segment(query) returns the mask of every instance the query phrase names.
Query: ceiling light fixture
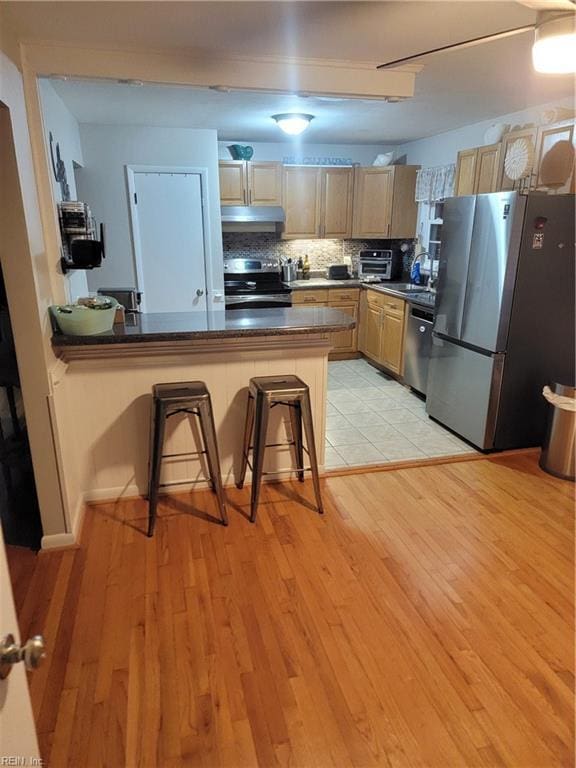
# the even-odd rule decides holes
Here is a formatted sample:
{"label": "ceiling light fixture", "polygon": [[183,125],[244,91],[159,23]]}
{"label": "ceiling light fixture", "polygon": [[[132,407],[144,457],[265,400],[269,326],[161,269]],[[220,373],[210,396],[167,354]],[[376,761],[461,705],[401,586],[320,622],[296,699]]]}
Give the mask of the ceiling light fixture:
{"label": "ceiling light fixture", "polygon": [[283,132],[289,135],[296,136],[301,134],[309,126],[310,122],[314,119],[313,115],[298,113],[284,113],[271,116],[271,117],[278,125]]}
{"label": "ceiling light fixture", "polygon": [[576,72],[576,36],[575,17],[572,13],[543,19],[537,23],[535,31],[535,40],[532,50],[532,57],[535,70],[541,73],[554,74],[565,74]]}

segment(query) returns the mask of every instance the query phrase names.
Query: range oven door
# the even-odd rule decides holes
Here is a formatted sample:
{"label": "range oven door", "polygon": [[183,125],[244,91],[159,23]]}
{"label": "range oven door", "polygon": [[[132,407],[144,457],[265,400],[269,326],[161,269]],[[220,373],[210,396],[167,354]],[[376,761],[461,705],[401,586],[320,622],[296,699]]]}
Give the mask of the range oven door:
{"label": "range oven door", "polygon": [[226,295],[225,302],[226,310],[281,308],[292,307],[291,292],[284,292],[286,293],[274,294]]}

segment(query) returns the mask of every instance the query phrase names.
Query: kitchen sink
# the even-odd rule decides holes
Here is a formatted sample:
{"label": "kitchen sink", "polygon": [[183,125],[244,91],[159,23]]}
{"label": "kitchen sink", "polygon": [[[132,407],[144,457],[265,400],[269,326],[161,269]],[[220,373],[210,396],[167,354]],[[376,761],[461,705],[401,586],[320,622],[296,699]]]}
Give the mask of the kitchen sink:
{"label": "kitchen sink", "polygon": [[408,288],[399,289],[399,290],[404,293],[432,293],[429,290],[420,286],[411,286]]}
{"label": "kitchen sink", "polygon": [[402,293],[431,293],[425,286],[421,285],[417,285],[409,283],[399,283],[397,284],[390,284],[389,288]]}
{"label": "kitchen sink", "polygon": [[[383,281],[374,286],[376,287],[387,289],[396,293],[408,296],[416,296],[425,299],[435,296],[435,291],[431,291],[424,285],[417,285],[410,283],[387,283]],[[371,286],[372,282],[367,282],[366,285]]]}

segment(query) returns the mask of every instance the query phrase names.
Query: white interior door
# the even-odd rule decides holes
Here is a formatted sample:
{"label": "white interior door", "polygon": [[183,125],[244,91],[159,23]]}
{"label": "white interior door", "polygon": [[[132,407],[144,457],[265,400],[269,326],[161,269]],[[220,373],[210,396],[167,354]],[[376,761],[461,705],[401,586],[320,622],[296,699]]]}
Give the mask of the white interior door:
{"label": "white interior door", "polygon": [[[21,762],[4,763],[14,765],[39,765],[39,751],[24,664],[18,663],[13,666],[9,675],[4,679],[0,679],[0,758],[20,759]],[[19,633],[2,532],[0,528],[0,638],[12,633],[17,641],[21,640]]]}
{"label": "white interior door", "polygon": [[138,287],[143,293],[142,310],[148,312],[180,312],[206,310],[206,269],[205,224],[203,208],[202,172],[134,171],[133,176],[133,188],[131,208],[138,283]]}

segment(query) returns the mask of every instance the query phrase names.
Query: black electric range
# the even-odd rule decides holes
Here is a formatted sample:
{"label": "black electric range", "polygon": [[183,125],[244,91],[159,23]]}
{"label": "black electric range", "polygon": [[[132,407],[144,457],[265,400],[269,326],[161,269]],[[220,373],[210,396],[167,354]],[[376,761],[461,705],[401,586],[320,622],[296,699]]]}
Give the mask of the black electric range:
{"label": "black electric range", "polygon": [[224,260],[224,275],[225,305],[227,310],[284,307],[291,307],[291,289],[282,284],[279,260],[271,258],[235,258]]}

